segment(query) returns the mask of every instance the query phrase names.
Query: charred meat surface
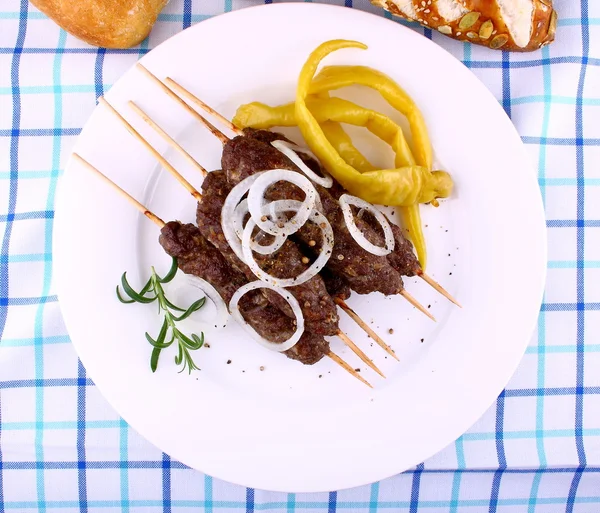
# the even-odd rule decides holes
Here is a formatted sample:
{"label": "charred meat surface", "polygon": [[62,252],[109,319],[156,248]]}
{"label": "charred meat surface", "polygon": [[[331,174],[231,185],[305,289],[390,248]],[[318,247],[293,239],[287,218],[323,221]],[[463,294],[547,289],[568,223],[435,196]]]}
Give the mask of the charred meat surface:
{"label": "charred meat surface", "polygon": [[[401,228],[388,219],[388,222],[392,231],[395,242],[394,250],[386,256],[387,259],[393,268],[401,275],[411,277],[419,273],[421,268],[416,255],[413,250],[413,245],[404,235]],[[362,214],[362,219],[355,218],[357,225],[370,243],[379,246],[384,246],[385,242],[383,233],[379,224],[375,217],[367,211]],[[365,224],[371,229],[364,230]],[[355,207],[355,213],[357,214]]]}
{"label": "charred meat surface", "polygon": [[421,267],[417,258],[414,252],[412,243],[403,235],[402,230],[399,226],[389,221],[395,240],[395,249],[387,257],[390,263],[401,275],[411,277],[420,273]]}
{"label": "charred meat surface", "polygon": [[[203,236],[194,224],[183,224],[173,221],[166,224],[161,230],[159,242],[167,254],[178,259],[178,266],[184,273],[194,275],[204,279],[216,288],[225,302],[229,303],[236,290],[248,282],[244,275],[231,268],[218,250],[211,245]],[[249,298],[251,293],[244,297]]]}
{"label": "charred meat surface", "polygon": [[285,169],[297,170],[296,166],[282,153],[269,144],[252,137],[244,136],[237,136],[225,144],[223,150],[221,164],[223,169],[227,174],[227,179],[232,186],[238,183],[248,177],[260,171],[280,168]]}
{"label": "charred meat surface", "polygon": [[[251,128],[243,129],[244,135],[269,145],[274,141],[279,140],[294,144],[294,143],[280,133],[271,131]],[[314,172],[319,176],[323,176],[322,169],[320,163],[309,155],[302,152],[298,152],[298,155],[305,164]],[[334,186],[341,187],[338,183],[334,181]]]}
{"label": "charred meat surface", "polygon": [[329,343],[321,336],[305,331],[297,344],[290,349],[284,352],[287,357],[301,362],[302,364],[311,365],[319,361],[330,352]]}
{"label": "charred meat surface", "polygon": [[[219,251],[204,238],[196,226],[173,221],[166,224],[161,230],[159,241],[166,253],[177,259],[179,268],[185,273],[199,277],[210,283],[219,293],[227,304],[237,289],[248,282],[244,275],[231,267]],[[284,315],[277,309],[268,303],[259,290],[248,292],[240,301],[239,308],[244,318],[262,337],[275,343],[281,343],[288,339],[295,331],[294,320]],[[314,364],[329,352],[329,345],[322,337],[306,332],[295,346],[283,354],[305,364]]]}
{"label": "charred meat surface", "polygon": [[[203,184],[203,199],[197,206],[197,223],[201,231],[222,252],[227,254],[227,259],[243,272],[249,280],[257,279],[250,269],[238,259],[226,242],[221,228],[221,212],[223,204],[231,188],[224,173],[216,170],[207,176]],[[298,301],[302,310],[306,330],[319,335],[335,335],[339,330],[338,323],[339,319],[336,307],[323,282],[321,277],[317,275],[304,283],[287,289]],[[285,279],[297,276],[307,269],[309,264],[303,262],[304,256],[294,242],[287,240],[281,249],[270,255],[255,254],[255,260],[264,271],[277,278]],[[264,291],[270,302],[288,315],[293,316],[288,304],[279,294],[269,290]]]}
{"label": "charred meat surface", "polygon": [[237,256],[226,241],[221,224],[221,213],[224,202],[231,189],[222,171],[213,171],[205,177],[202,187],[202,201],[198,203],[196,211],[196,221],[199,229],[203,236],[218,249],[227,260],[233,268],[244,274],[248,278],[253,275],[249,267],[241,260]]}
{"label": "charred meat surface", "polygon": [[345,301],[351,296],[351,288],[345,279],[339,275],[334,274],[329,269],[325,268],[320,272],[328,292],[334,298],[338,298]]}
{"label": "charred meat surface", "polygon": [[[366,294],[377,291],[387,295],[398,294],[404,289],[401,276],[385,257],[373,255],[360,247],[351,235],[345,222],[338,202],[327,189],[317,185],[316,189],[320,196],[323,207],[323,212],[331,224],[334,233],[335,243],[333,254],[327,264],[328,269],[335,274],[340,274],[357,293]],[[262,130],[245,131],[248,135],[236,137],[224,146],[222,164],[230,184],[234,185],[257,171],[281,168],[299,172],[297,167],[284,155],[275,148],[260,139],[270,139],[272,135],[259,135]],[[295,235],[296,239],[315,254],[319,252],[321,240],[321,231],[319,227],[307,222]],[[280,182],[270,187],[265,196],[268,200],[288,199],[302,200],[305,194],[295,185],[285,182]],[[357,224],[363,232],[374,231],[366,223],[359,220]]]}

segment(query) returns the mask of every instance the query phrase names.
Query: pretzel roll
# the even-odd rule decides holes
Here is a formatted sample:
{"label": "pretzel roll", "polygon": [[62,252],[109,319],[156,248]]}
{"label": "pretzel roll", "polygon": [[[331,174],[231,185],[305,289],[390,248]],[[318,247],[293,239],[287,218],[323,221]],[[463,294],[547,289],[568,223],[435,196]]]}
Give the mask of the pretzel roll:
{"label": "pretzel roll", "polygon": [[402,18],[420,23],[422,26],[436,30],[449,37],[462,41],[466,41],[491,48],[512,51],[534,51],[554,41],[557,23],[557,14],[552,5],[552,0],[370,0],[373,4],[381,7]]}

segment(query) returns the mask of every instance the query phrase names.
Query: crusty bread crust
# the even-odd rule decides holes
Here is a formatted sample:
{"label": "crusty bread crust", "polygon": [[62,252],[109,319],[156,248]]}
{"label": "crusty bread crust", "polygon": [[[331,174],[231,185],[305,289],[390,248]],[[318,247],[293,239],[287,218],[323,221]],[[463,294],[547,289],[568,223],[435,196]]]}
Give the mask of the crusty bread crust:
{"label": "crusty bread crust", "polygon": [[129,48],[139,43],[146,38],[156,21],[158,15],[169,0],[30,0],[34,5],[66,31],[78,38],[94,46],[109,48]]}
{"label": "crusty bread crust", "polygon": [[529,42],[523,46],[518,46],[504,20],[496,0],[455,0],[466,10],[465,14],[454,20],[450,21],[446,20],[440,15],[436,6],[436,0],[413,0],[416,15],[416,19],[412,19],[399,9],[394,0],[370,0],[373,4],[382,7],[397,16],[417,22],[426,27],[437,30],[441,33],[455,39],[485,46],[494,49],[514,51],[534,51],[552,42],[555,36],[557,21],[557,14],[552,5],[552,0],[533,0],[533,15]]}

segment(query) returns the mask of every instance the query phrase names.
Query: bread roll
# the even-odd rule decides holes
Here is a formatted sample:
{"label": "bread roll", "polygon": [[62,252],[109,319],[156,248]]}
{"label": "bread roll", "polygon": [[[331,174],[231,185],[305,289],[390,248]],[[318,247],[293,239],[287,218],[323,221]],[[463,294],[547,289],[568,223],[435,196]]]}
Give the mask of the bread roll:
{"label": "bread roll", "polygon": [[94,46],[109,48],[128,48],[137,44],[147,37],[156,21],[158,15],[168,0],[30,0],[36,7],[72,35]]}
{"label": "bread roll", "polygon": [[494,49],[517,51],[534,51],[554,40],[557,22],[557,14],[552,5],[552,0],[370,0],[374,4],[380,6],[396,15],[409,20],[417,22],[426,27],[437,30],[441,33],[458,40],[467,41]]}

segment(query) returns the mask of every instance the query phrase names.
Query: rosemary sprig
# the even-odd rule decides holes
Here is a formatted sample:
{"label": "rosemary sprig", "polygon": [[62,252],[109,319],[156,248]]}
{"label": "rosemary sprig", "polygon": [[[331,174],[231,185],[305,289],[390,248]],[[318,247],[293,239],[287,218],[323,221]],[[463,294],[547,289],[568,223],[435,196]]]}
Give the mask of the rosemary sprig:
{"label": "rosemary sprig", "polygon": [[[126,273],[122,274],[121,283],[124,292],[130,299],[124,299],[117,284],[116,293],[118,298],[123,304],[140,303],[147,304],[158,301],[158,313],[164,312],[164,319],[158,335],[154,340],[147,331],[145,335],[147,340],[153,347],[150,363],[152,372],[156,371],[158,363],[160,352],[172,345],[176,339],[178,346],[178,353],[175,357],[175,365],[182,365],[181,372],[187,368],[189,373],[193,370],[199,370],[189,352],[199,349],[204,343],[204,335],[201,331],[200,336],[193,334],[189,337],[184,334],[177,328],[176,323],[182,321],[201,308],[205,302],[205,297],[193,302],[187,309],[180,308],[169,301],[164,292],[162,285],[171,281],[177,273],[177,261],[174,257],[172,265],[165,277],[160,277],[151,266],[151,276],[142,289],[138,292],[131,287],[126,278]],[[174,311],[181,312],[177,316]]]}

